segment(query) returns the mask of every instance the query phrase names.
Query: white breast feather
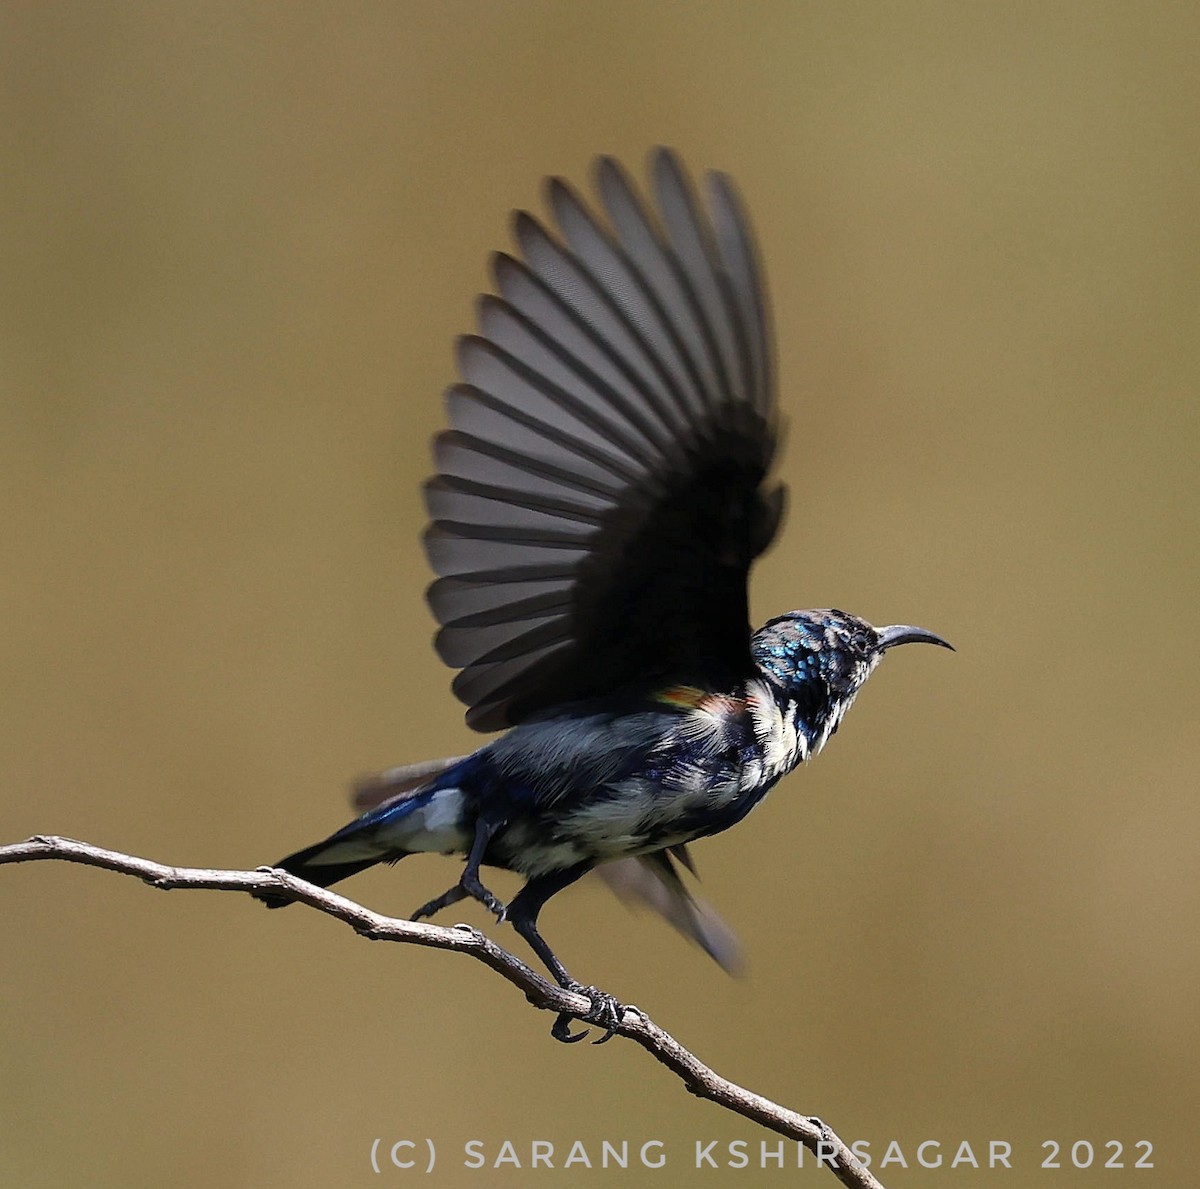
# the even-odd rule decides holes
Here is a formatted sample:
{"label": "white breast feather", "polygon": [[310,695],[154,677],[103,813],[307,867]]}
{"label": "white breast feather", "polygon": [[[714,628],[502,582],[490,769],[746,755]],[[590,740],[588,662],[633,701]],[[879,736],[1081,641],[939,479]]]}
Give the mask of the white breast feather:
{"label": "white breast feather", "polygon": [[772,779],[788,771],[809,757],[809,741],[796,725],[796,703],[791,700],[782,709],[764,682],[754,681],[748,684],[746,695],[755,734],[763,755],[763,779]]}

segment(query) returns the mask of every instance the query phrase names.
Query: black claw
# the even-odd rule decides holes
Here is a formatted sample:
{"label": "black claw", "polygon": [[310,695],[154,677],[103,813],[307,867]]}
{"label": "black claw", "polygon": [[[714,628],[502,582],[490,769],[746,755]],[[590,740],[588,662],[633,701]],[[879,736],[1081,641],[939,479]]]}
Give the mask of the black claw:
{"label": "black claw", "polygon": [[588,1028],[574,1034],[570,1032],[571,1020],[578,1018],[604,1029],[604,1034],[593,1044],[603,1044],[617,1034],[625,1009],[615,997],[594,986],[576,984],[565,988],[588,997],[591,1007],[579,1018],[565,1012],[558,1016],[552,1030],[552,1037],[566,1043],[576,1043],[589,1035]]}
{"label": "black claw", "polygon": [[593,1009],[588,1018],[606,1029],[604,1035],[593,1043],[602,1044],[608,1041],[616,1032],[620,1025],[624,1010],[621,1004],[612,996],[593,987],[589,987],[586,992],[592,997]]}
{"label": "black claw", "polygon": [[465,873],[460,885],[464,895],[469,896],[479,902],[496,917],[498,923],[503,923],[506,917],[507,906],[476,878]]}
{"label": "black claw", "polygon": [[477,880],[473,881],[464,876],[464,879],[441,896],[428,902],[417,910],[410,919],[415,921],[431,917],[444,909],[469,897],[477,900],[496,916],[498,923],[502,923],[506,917],[507,907]]}
{"label": "black claw", "polygon": [[590,1030],[585,1028],[578,1033],[571,1033],[570,1026],[575,1017],[568,1013],[561,1013],[552,1027],[551,1034],[553,1038],[567,1044],[576,1043],[584,1039],[590,1034]]}

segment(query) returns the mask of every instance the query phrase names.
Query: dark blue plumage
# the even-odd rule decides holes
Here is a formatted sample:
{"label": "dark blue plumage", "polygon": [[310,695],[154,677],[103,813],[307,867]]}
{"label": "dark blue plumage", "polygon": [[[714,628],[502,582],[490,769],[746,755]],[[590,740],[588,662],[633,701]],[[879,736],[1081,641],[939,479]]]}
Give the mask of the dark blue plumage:
{"label": "dark blue plumage", "polygon": [[[790,611],[751,634],[747,613],[747,571],[779,529],[785,493],[764,485],[776,446],[770,331],[764,294],[747,220],[727,178],[709,175],[707,214],[701,212],[676,156],[660,149],[650,164],[655,208],[644,205],[618,164],[603,158],[596,169],[604,223],[560,180],[547,185],[558,238],[526,213],[515,218],[522,259],[500,255],[493,261],[498,294],[480,299],[480,332],[459,344],[460,383],[446,394],[451,427],[434,442],[438,472],[425,488],[432,522],[424,543],[437,577],[428,598],[441,627],[436,642],[476,730],[507,730],[470,755],[385,772],[358,790],[363,815],[325,841],[285,858],[278,866],[324,887],[376,863],[423,851],[466,855],[462,879],[414,915],[424,917],[469,896],[511,921],[564,987],[586,990],[608,1035],[620,1015],[615,999],[573,980],[537,931],[537,917],[547,899],[596,867],[620,893],[647,901],[727,967],[737,964],[736,942],[714,913],[687,890],[678,867],[692,868],[686,845],[738,823],[782,776],[823,748],[886,649],[906,642],[946,643],[922,628],[877,628],[839,610]],[[509,905],[503,906],[480,880],[484,865],[514,870],[528,881]],[[288,902],[283,893],[261,896],[274,907]],[[554,1035],[573,1040],[561,1018]]]}

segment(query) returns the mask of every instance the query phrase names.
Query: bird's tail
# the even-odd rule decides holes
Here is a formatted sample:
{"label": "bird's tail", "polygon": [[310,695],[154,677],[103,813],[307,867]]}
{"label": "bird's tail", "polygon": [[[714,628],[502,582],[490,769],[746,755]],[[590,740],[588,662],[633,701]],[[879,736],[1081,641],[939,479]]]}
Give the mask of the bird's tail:
{"label": "bird's tail", "polygon": [[[294,853],[279,861],[274,866],[320,887],[327,887],[384,861],[395,863],[408,852],[399,851],[388,854],[378,854],[356,860],[328,862],[323,859],[333,846],[341,844],[341,839],[336,836]],[[292,898],[285,893],[267,892],[255,892],[253,896],[271,908],[282,907],[292,902]]]}
{"label": "bird's tail", "polygon": [[[460,756],[388,770],[359,780],[352,799],[357,808],[368,812],[323,841],[291,854],[273,866],[324,888],[382,862],[394,863],[415,850],[426,849],[420,844],[425,830],[423,819],[413,811],[425,808],[431,797],[438,796],[438,779],[468,758]],[[293,901],[285,892],[254,892],[254,897],[275,909]],[[404,829],[404,822],[413,823],[408,833]],[[444,850],[441,839],[433,849]],[[413,849],[404,849],[406,841]],[[449,792],[457,797],[457,789]]]}

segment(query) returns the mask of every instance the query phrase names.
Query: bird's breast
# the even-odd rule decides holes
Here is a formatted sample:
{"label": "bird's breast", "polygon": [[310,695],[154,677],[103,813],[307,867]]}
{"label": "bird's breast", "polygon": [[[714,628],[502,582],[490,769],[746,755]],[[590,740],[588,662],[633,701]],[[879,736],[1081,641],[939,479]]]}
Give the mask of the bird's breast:
{"label": "bird's breast", "polygon": [[695,764],[667,777],[657,772],[633,775],[576,799],[569,807],[561,806],[552,820],[531,817],[510,821],[498,843],[509,866],[530,876],[584,862],[598,863],[654,851],[713,832],[713,826],[745,792],[732,768],[718,775]]}
{"label": "bird's breast", "polygon": [[745,699],[755,739],[761,755],[762,771],[760,779],[773,782],[810,757],[809,738],[800,726],[796,702],[788,699],[781,705],[765,681],[757,680],[748,683]]}
{"label": "bird's breast", "polygon": [[590,785],[580,780],[578,771],[555,794],[545,797],[545,813],[536,806],[512,815],[495,846],[505,865],[531,876],[583,862],[597,863],[657,850],[721,831],[741,818],[793,762],[799,749],[794,728],[789,739],[779,712],[770,722],[741,695],[719,695],[677,686],[658,698],[677,711],[660,719],[661,735],[632,765],[615,765],[624,770]]}

